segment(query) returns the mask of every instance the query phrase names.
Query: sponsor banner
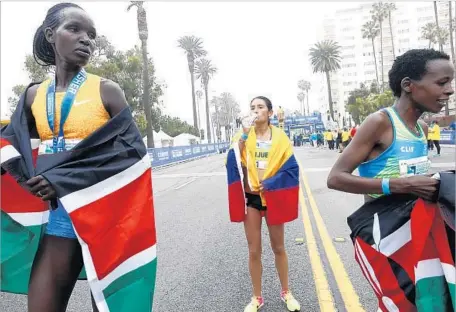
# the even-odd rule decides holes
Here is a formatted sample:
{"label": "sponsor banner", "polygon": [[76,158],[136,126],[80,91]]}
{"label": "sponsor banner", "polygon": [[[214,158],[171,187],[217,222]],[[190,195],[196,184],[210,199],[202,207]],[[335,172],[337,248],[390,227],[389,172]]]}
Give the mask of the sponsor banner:
{"label": "sponsor banner", "polygon": [[[286,117],[284,121],[284,125],[286,126],[295,125],[300,125],[309,124],[322,123],[321,115],[313,115],[311,116],[304,116]],[[270,121],[272,125],[278,126],[278,119],[273,117]]]}
{"label": "sponsor banner", "polygon": [[229,143],[217,143],[213,144],[203,144],[187,146],[173,147],[167,147],[148,149],[148,153],[150,157],[151,161],[153,167],[161,166],[171,164],[177,162],[183,161],[202,156],[216,153],[220,151],[225,152],[229,147]]}
{"label": "sponsor banner", "polygon": [[440,143],[443,144],[455,144],[456,131],[454,130],[442,130],[440,136]]}

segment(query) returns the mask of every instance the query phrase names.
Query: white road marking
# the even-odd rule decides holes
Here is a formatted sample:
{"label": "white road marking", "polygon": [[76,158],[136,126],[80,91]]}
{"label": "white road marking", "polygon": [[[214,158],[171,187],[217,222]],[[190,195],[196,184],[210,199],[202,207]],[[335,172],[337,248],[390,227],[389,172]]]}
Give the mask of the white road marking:
{"label": "white road marking", "polygon": [[175,190],[177,190],[184,187],[185,186],[197,180],[195,179],[197,178],[194,178],[186,182],[179,186],[175,187]]}
{"label": "white road marking", "polygon": [[[181,178],[200,177],[213,177],[215,176],[226,177],[226,172],[202,172],[184,173],[162,174],[152,174],[153,179]],[[304,168],[304,171],[308,173],[322,172],[326,172],[330,171],[332,167],[323,167],[319,168]],[[454,168],[456,163],[447,162],[449,163],[432,163],[430,167],[437,168]]]}
{"label": "white road marking", "polygon": [[198,173],[186,173],[166,174],[152,174],[152,178],[154,179],[167,178],[178,178],[197,177],[203,177],[222,176],[226,176],[226,172],[214,172],[200,173],[196,172]]}

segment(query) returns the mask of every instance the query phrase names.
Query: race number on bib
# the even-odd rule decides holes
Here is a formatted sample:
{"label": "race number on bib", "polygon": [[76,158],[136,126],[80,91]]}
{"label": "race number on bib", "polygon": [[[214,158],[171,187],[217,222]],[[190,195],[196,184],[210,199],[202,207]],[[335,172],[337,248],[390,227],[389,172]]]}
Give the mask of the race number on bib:
{"label": "race number on bib", "polygon": [[[38,153],[39,155],[46,154],[52,154],[54,153],[53,144],[53,140],[45,140],[47,141],[42,141],[39,146]],[[72,139],[68,139],[66,140],[65,141],[65,150],[70,150],[76,146],[82,140]]]}
{"label": "race number on bib", "polygon": [[421,156],[423,157],[419,157],[406,160],[400,160],[399,162],[400,176],[403,177],[426,174],[428,171],[430,167],[430,161],[428,157],[426,156]]}

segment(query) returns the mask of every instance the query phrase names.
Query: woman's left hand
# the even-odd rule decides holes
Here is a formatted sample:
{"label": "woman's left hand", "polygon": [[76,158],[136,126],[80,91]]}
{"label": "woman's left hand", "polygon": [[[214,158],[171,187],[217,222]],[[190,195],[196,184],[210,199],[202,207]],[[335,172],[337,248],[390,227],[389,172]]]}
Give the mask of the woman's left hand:
{"label": "woman's left hand", "polygon": [[260,187],[259,185],[260,192],[263,192],[264,190],[263,181],[260,181]]}
{"label": "woman's left hand", "polygon": [[35,177],[34,177],[27,181],[26,183],[30,188],[31,193],[36,196],[41,198],[44,201],[48,201],[56,198],[56,192],[55,190],[49,182],[49,181],[44,178],[44,177],[40,175]]}

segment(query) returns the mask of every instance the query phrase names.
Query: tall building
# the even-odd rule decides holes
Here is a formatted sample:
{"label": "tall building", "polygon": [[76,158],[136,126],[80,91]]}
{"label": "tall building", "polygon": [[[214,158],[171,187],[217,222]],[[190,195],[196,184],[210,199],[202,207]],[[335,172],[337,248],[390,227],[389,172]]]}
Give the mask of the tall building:
{"label": "tall building", "polygon": [[[350,91],[358,87],[362,82],[368,85],[377,79],[375,67],[372,40],[363,38],[362,33],[362,25],[372,20],[372,3],[347,3],[347,7],[336,11],[332,14],[325,17],[317,31],[318,40],[332,40],[337,42],[341,48],[341,69],[331,74],[330,78],[331,84],[331,92],[336,119],[349,118],[345,110],[345,105]],[[395,2],[396,10],[391,13],[391,29],[388,17],[382,23],[383,39],[383,50],[380,44],[380,35],[374,41],[379,83],[388,82],[388,72],[393,63],[395,57],[411,49],[433,47],[438,50],[438,45],[434,45],[427,40],[422,38],[422,27],[428,23],[435,22],[434,6],[432,2]],[[319,109],[324,115],[329,108],[326,81],[325,75],[319,75],[314,78],[314,84],[322,87],[317,89]],[[448,2],[438,1],[438,12],[439,26],[448,30],[449,28]],[[451,56],[449,40],[443,47],[445,52]],[[449,109],[454,109],[454,97]],[[383,53],[383,71],[381,64],[382,51]],[[391,34],[394,42],[394,55]]]}

